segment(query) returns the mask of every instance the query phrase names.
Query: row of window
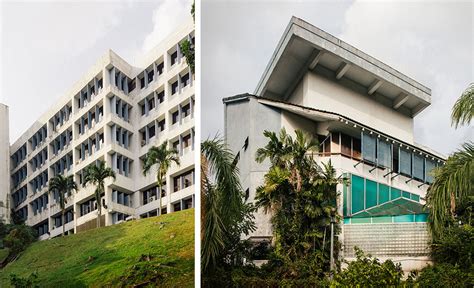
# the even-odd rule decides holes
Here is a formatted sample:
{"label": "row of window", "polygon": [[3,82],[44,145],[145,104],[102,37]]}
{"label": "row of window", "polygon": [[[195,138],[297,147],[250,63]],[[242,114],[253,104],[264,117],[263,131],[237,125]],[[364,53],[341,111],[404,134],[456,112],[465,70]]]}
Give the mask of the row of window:
{"label": "row of window", "polygon": [[81,109],[91,102],[94,97],[99,94],[103,87],[103,79],[101,78],[95,77],[78,93],[79,94],[75,97],[78,109]]}
{"label": "row of window", "polygon": [[53,177],[59,174],[63,175],[65,171],[69,171],[72,167],[73,161],[73,157],[72,153],[69,153],[57,161],[51,166],[53,170]]}
{"label": "row of window", "polygon": [[77,150],[77,155],[81,161],[85,160],[85,158],[90,156],[94,154],[97,151],[101,149],[104,144],[104,134],[103,132],[99,132],[87,139],[77,147],[76,152]]}
{"label": "row of window", "polygon": [[131,196],[128,194],[114,189],[112,192],[112,202],[114,202],[125,206],[132,207],[132,205]]}
{"label": "row of window", "polygon": [[27,149],[26,144],[24,144],[14,153],[13,153],[11,157],[12,163],[12,167],[15,168],[24,160],[26,159],[27,155]]}
{"label": "row of window", "polygon": [[[68,209],[70,210],[66,211],[65,210],[64,219],[65,224],[72,222],[74,219],[74,214],[73,209]],[[63,219],[61,214],[53,218],[53,229],[61,227],[63,224],[62,225]]]}
{"label": "row of window", "polygon": [[48,154],[47,147],[39,152],[32,158],[30,162],[32,170],[35,171],[41,167],[46,161],[48,158]]}
{"label": "row of window", "polygon": [[45,187],[47,187],[48,179],[48,171],[44,171],[30,181],[30,184],[33,191],[33,193],[37,193],[37,192],[42,190]]}
{"label": "row of window", "polygon": [[36,215],[42,212],[47,209],[48,205],[48,201],[49,201],[48,197],[48,193],[45,193],[31,202],[32,210],[35,216]]}
{"label": "row of window", "polygon": [[12,195],[13,207],[17,207],[18,206],[26,200],[27,196],[27,186],[25,185],[18,190],[13,193]]}
{"label": "row of window", "polygon": [[[145,205],[159,199],[158,191],[158,187],[156,185],[144,191],[142,191],[142,201],[143,205]],[[166,183],[163,183],[163,187],[161,189],[161,196],[162,198],[166,196]]]}
{"label": "row of window", "polygon": [[103,110],[103,106],[96,105],[95,108],[92,109],[87,112],[86,115],[82,116],[77,125],[78,125],[79,134],[81,135],[85,133],[88,130],[92,128],[95,124],[100,122],[102,120],[104,111]]}
{"label": "row of window", "polygon": [[52,131],[55,132],[59,130],[63,125],[65,123],[71,118],[72,114],[72,106],[66,105],[58,111],[49,121],[50,124],[52,128]]}
{"label": "row of window", "polygon": [[21,182],[25,180],[27,176],[27,166],[25,165],[23,165],[19,170],[12,175],[13,187],[14,187],[18,186]]}

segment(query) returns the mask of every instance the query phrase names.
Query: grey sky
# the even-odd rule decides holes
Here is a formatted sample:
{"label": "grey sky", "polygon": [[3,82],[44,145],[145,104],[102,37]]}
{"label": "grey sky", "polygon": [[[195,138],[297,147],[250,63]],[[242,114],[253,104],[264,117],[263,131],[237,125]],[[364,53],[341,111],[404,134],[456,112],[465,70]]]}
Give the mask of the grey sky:
{"label": "grey sky", "polygon": [[161,1],[109,1],[101,2],[93,1],[83,2],[75,1],[38,3],[5,1],[0,2],[0,101],[10,106],[10,142],[14,141],[61,97],[109,48],[113,50],[132,64],[141,55],[156,45],[189,15],[190,0],[165,0]]}
{"label": "grey sky", "polygon": [[279,1],[241,2],[205,1],[202,5],[202,115],[202,139],[213,137],[216,133],[223,134],[223,107],[221,98],[247,92],[253,92],[291,16],[299,17],[355,46],[432,89],[432,105],[417,116],[415,122],[415,141],[447,154],[457,149],[462,142],[474,139],[474,127],[455,130],[450,126],[450,111],[455,101],[470,82],[474,82],[474,6],[472,2],[424,1],[404,1],[377,3],[373,1],[341,1],[285,2]]}

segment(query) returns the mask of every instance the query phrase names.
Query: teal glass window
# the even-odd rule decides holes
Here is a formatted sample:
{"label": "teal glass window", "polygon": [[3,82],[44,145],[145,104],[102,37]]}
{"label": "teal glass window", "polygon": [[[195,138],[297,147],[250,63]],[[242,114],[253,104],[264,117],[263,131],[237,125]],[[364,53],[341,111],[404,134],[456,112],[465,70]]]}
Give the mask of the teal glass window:
{"label": "teal glass window", "polygon": [[373,181],[369,180],[366,180],[366,204],[365,208],[368,208],[373,207],[377,205],[377,183]]}
{"label": "teal glass window", "polygon": [[352,175],[352,182],[351,180],[352,188],[352,197],[351,202],[352,212],[353,214],[363,210],[364,208],[364,178],[354,175]]}
{"label": "teal glass window", "polygon": [[391,198],[390,198],[391,200],[396,199],[401,197],[401,190],[397,189],[392,187],[391,190]]}
{"label": "teal glass window", "polygon": [[390,199],[390,190],[389,186],[383,184],[379,184],[379,198],[378,204],[382,204],[389,201]]}

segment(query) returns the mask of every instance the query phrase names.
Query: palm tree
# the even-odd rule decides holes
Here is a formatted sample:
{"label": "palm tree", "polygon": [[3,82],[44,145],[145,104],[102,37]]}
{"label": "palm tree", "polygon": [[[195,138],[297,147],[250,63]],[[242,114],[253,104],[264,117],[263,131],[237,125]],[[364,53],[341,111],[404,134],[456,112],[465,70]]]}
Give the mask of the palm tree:
{"label": "palm tree", "polygon": [[85,187],[89,183],[96,186],[94,194],[98,209],[97,228],[101,227],[100,226],[100,221],[102,204],[100,200],[101,200],[101,196],[105,191],[104,183],[106,179],[110,177],[116,180],[116,175],[112,168],[106,166],[105,161],[100,160],[96,165],[89,166],[86,170],[83,186]]}
{"label": "palm tree", "polygon": [[[433,238],[438,238],[441,234],[445,226],[453,222],[455,216],[456,204],[461,203],[467,198],[474,196],[474,142],[471,141],[463,144],[461,149],[450,155],[444,165],[434,170],[434,180],[427,193],[427,205],[430,209],[430,226]],[[472,83],[464,92],[454,105],[451,117],[452,119],[452,125],[456,128],[463,125],[469,125],[474,116],[474,83]]]}
{"label": "palm tree", "polygon": [[50,179],[48,188],[50,193],[57,192],[59,196],[59,203],[62,213],[62,237],[65,233],[65,206],[67,202],[66,198],[70,196],[73,191],[77,191],[77,185],[74,180],[73,175],[66,176],[58,175]]}
{"label": "palm tree", "polygon": [[180,166],[179,158],[176,150],[167,148],[167,143],[165,142],[159,146],[155,146],[151,147],[146,155],[144,162],[143,169],[143,174],[146,175],[150,170],[152,166],[157,165],[157,176],[156,174],[159,197],[159,215],[161,215],[162,205],[162,197],[161,195],[162,187],[164,184],[166,174],[170,167],[173,162]]}
{"label": "palm tree", "polygon": [[471,83],[467,89],[463,93],[459,99],[456,102],[453,108],[451,117],[452,119],[452,125],[458,128],[459,126],[468,125],[474,117],[474,83]]}
{"label": "palm tree", "polygon": [[216,138],[212,140],[207,140],[201,143],[201,198],[202,212],[201,216],[202,222],[201,234],[202,242],[201,257],[202,268],[204,273],[211,271],[216,267],[218,263],[224,263],[228,255],[228,251],[234,248],[239,241],[242,234],[247,234],[255,229],[253,222],[252,210],[250,205],[244,203],[242,188],[239,179],[239,171],[236,165],[238,160],[227,147],[221,139]]}

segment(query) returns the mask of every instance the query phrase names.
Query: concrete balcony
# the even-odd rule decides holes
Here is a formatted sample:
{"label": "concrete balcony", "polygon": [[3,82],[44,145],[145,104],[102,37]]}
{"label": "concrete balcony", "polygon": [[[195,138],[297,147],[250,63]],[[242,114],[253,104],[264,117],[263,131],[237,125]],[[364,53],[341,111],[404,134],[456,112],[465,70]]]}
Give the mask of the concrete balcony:
{"label": "concrete balcony", "polygon": [[[51,230],[50,228],[50,237],[52,238],[58,236],[62,234],[63,230],[62,226],[56,227],[53,226]],[[66,223],[64,229],[66,233],[68,231],[74,229],[74,221],[69,221],[71,222]]]}
{"label": "concrete balcony", "polygon": [[107,211],[110,213],[117,212],[126,214],[131,215],[135,215],[135,209],[131,207],[127,206],[114,202],[110,202],[107,204],[108,208]]}
{"label": "concrete balcony", "polygon": [[181,199],[185,198],[194,194],[195,193],[195,189],[194,184],[190,186],[172,193],[171,193],[170,197],[170,201],[171,203]]}

